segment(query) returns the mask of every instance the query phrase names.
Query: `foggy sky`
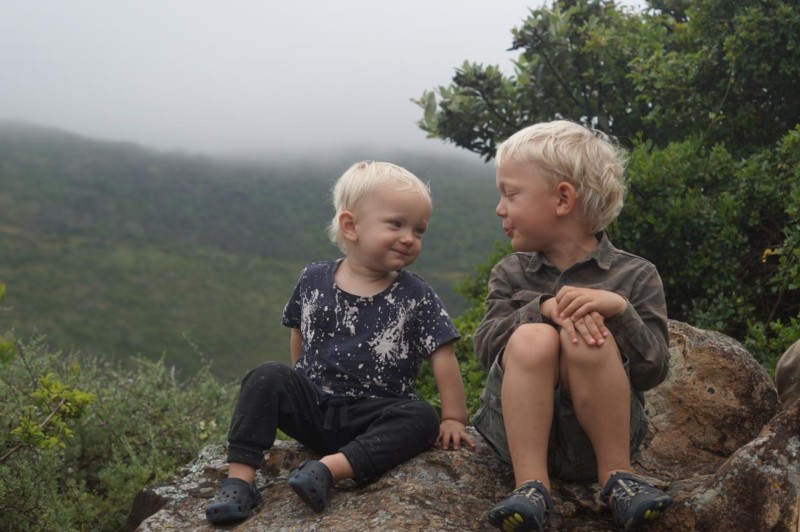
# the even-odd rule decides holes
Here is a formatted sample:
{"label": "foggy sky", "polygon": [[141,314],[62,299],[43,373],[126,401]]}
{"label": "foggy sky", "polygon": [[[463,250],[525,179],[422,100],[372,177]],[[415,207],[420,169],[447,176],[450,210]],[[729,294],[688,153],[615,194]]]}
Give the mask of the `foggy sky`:
{"label": "foggy sky", "polygon": [[59,128],[99,139],[131,141],[154,148],[215,154],[250,153],[298,153],[374,146],[456,153],[464,151],[426,136],[416,125],[422,110],[409,100],[439,85],[446,85],[464,60],[500,65],[506,73],[512,73],[511,32],[540,1],[482,0],[300,0],[296,1],[120,0],[0,0],[0,119],[15,119]]}

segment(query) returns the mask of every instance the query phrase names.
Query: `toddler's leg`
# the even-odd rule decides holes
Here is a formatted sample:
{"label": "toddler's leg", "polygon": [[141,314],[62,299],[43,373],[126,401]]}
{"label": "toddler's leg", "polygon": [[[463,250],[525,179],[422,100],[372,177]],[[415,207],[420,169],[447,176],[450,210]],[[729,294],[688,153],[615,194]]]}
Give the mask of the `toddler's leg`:
{"label": "toddler's leg", "polygon": [[[286,365],[275,362],[267,362],[254,369],[243,379],[239,396],[232,418],[228,436],[228,462],[250,466],[254,471],[260,466],[264,451],[272,447],[278,426],[291,436],[299,440],[313,440],[321,423],[315,390],[306,378]],[[239,470],[238,466],[233,466],[230,475]]]}
{"label": "toddler's leg", "polygon": [[326,446],[340,451],[323,456],[319,461],[313,460],[301,464],[290,476],[288,483],[303,500],[316,511],[321,512],[327,507],[329,489],[338,481],[350,478],[360,480],[378,475],[431,447],[439,433],[439,419],[433,407],[427,402],[420,400],[390,399],[362,399],[336,408],[334,417],[339,417],[339,424],[326,433]]}
{"label": "toddler's leg", "polygon": [[550,484],[547,467],[548,444],[553,415],[554,390],[557,384],[559,365],[559,337],[557,331],[550,325],[535,323],[520,326],[511,336],[503,353],[501,362],[504,372],[501,393],[503,417],[517,487],[529,481],[538,480],[549,490]]}
{"label": "toddler's leg", "polygon": [[[348,414],[352,428],[363,427],[358,435],[340,448],[340,453],[350,465],[355,479],[360,480],[376,476],[406,461],[431,447],[437,438],[439,431],[439,418],[433,407],[424,400],[367,399],[348,405]],[[342,458],[334,455],[322,460]]]}
{"label": "toddler's leg", "polygon": [[260,494],[254,485],[255,473],[263,457],[263,452],[273,445],[278,425],[297,437],[310,434],[321,424],[316,422],[320,416],[316,403],[316,395],[312,385],[301,375],[283,364],[270,362],[255,368],[243,379],[239,396],[229,431],[228,461],[229,465],[228,477],[223,483],[206,510],[207,520],[216,524],[240,521],[248,517],[253,508],[262,500]]}
{"label": "toddler's leg", "polygon": [[612,337],[607,338],[602,346],[590,346],[583,342],[574,345],[562,329],[561,336],[561,384],[570,394],[577,419],[592,444],[597,461],[598,479],[602,486],[614,471],[631,471],[630,451],[631,393],[629,380],[625,372],[617,345]]}

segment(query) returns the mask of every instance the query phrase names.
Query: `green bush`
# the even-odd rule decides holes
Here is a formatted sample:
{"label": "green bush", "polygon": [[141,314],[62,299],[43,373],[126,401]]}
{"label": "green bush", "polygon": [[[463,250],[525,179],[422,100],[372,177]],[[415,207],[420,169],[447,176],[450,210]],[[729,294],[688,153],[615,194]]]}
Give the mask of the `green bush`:
{"label": "green bush", "polygon": [[[632,149],[629,169],[630,193],[619,221],[608,230],[617,246],[651,260],[662,274],[670,317],[699,327],[719,331],[745,343],[766,368],[800,333],[798,191],[800,180],[800,100],[789,97],[800,71],[800,48],[795,44],[800,24],[800,13],[792,1],[772,0],[760,2],[696,1],[649,1],[633,10],[612,2],[556,0],[534,10],[512,33],[511,49],[519,53],[512,74],[503,73],[499,67],[466,61],[454,74],[451,84],[427,91],[416,102],[424,111],[418,125],[428,133],[491,160],[499,143],[524,126],[561,117],[580,121],[617,137],[624,146]],[[787,51],[775,58],[774,49]]]}
{"label": "green bush", "polygon": [[143,487],[166,479],[193,458],[204,444],[224,439],[234,399],[235,388],[216,381],[207,365],[187,379],[182,379],[162,362],[135,359],[133,369],[125,369],[87,357],[50,351],[42,339],[28,343],[18,342],[15,352],[0,364],[0,521],[1,530],[118,530],[124,522],[135,494]]}
{"label": "green bush", "polygon": [[[485,384],[486,372],[479,362],[473,348],[473,334],[485,311],[485,300],[488,288],[487,283],[492,266],[501,258],[512,251],[509,244],[501,245],[497,244],[487,262],[477,265],[473,275],[465,278],[456,288],[468,304],[468,308],[460,315],[452,319],[461,337],[454,345],[460,367],[462,379],[464,383],[468,415],[471,420],[479,405],[481,392]],[[420,395],[440,410],[441,405],[434,378],[429,364],[425,364],[421,369],[416,388]]]}
{"label": "green bush", "polygon": [[[657,266],[664,284],[669,317],[701,328],[718,331],[742,342],[752,355],[771,373],[783,352],[800,337],[800,220],[800,127],[791,131],[772,149],[763,150],[745,158],[736,158],[721,144],[707,150],[699,138],[693,138],[658,149],[648,142],[639,142],[632,151],[629,166],[629,193],[621,216],[609,229],[611,241],[620,248],[645,257]],[[484,312],[486,285],[491,267],[511,250],[509,246],[498,246],[490,256],[458,289],[467,301],[467,310],[455,320],[462,337],[456,346],[467,393],[470,415],[476,410],[484,375],[472,348],[472,335]],[[430,370],[425,368],[417,384],[423,395],[437,404],[436,391]]]}
{"label": "green bush", "polygon": [[610,231],[613,240],[619,247],[643,256],[657,265],[664,283],[670,317],[703,328],[719,331],[743,342],[766,368],[774,367],[774,361],[800,334],[797,324],[800,313],[800,229],[797,222],[800,211],[800,127],[785,134],[775,147],[757,152],[746,158],[737,158],[721,144],[707,150],[699,139],[689,139],[658,150],[643,142],[632,150],[629,168],[630,192],[623,212]]}

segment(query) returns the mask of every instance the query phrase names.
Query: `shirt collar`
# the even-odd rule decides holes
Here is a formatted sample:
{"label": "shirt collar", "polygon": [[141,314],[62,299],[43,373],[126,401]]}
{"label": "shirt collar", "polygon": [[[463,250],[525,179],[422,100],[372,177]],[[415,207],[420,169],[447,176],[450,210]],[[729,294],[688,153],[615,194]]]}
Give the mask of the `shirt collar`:
{"label": "shirt collar", "polygon": [[[597,246],[589,254],[586,258],[578,263],[579,264],[594,260],[600,269],[609,270],[611,266],[615,249],[608,238],[606,232],[600,232],[595,235],[599,241]],[[532,252],[528,266],[528,271],[536,272],[544,265],[554,267],[546,258],[544,255],[538,252]]]}

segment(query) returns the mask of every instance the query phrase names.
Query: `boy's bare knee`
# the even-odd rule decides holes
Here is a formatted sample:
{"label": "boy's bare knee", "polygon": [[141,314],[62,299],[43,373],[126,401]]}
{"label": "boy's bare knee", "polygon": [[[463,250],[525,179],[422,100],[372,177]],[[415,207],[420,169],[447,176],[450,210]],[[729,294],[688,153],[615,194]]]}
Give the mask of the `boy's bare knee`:
{"label": "boy's bare knee", "polygon": [[589,345],[580,338],[577,344],[573,343],[566,333],[562,330],[560,335],[561,341],[561,363],[566,364],[568,368],[584,371],[593,371],[601,369],[608,365],[621,365],[621,357],[617,346],[611,337],[601,346]]}
{"label": "boy's bare knee", "polygon": [[558,360],[559,346],[558,333],[552,326],[540,323],[522,325],[516,329],[509,339],[504,351],[502,362],[504,369],[510,363],[518,367],[534,369],[552,365]]}

